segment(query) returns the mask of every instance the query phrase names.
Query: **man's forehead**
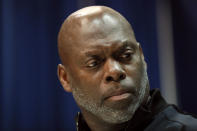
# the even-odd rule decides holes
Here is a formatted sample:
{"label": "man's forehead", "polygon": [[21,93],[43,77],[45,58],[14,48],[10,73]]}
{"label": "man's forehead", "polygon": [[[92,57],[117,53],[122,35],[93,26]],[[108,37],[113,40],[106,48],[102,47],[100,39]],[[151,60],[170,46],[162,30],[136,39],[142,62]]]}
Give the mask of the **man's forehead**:
{"label": "man's forehead", "polygon": [[[70,51],[71,47],[74,51],[74,49],[79,50],[76,48],[82,47],[86,47],[90,45],[93,45],[97,43],[105,43],[113,41],[120,40],[131,39],[136,42],[134,33],[131,26],[130,25],[126,19],[117,12],[114,10],[108,7],[102,6],[93,6],[89,7],[86,7],[75,12],[70,15],[65,21],[61,28],[60,33],[59,31],[58,41],[59,47],[58,45],[60,55],[63,57],[65,51],[68,52],[68,46]],[[92,40],[92,44],[90,44],[91,42]]]}
{"label": "man's forehead", "polygon": [[75,35],[77,31],[79,36],[79,33],[82,33],[82,35],[87,33],[91,35],[94,35],[96,31],[97,36],[99,32],[101,32],[105,34],[104,32],[108,33],[112,31],[115,28],[119,28],[118,30],[122,28],[123,29],[124,27],[124,31],[131,32],[133,35],[133,31],[132,28],[125,18],[120,14],[116,11],[108,7],[102,6],[89,6],[91,7],[86,7],[79,10],[71,14],[65,21],[62,27],[63,28],[64,28],[67,33],[71,35],[71,34]]}
{"label": "man's forehead", "polygon": [[[74,34],[76,34],[77,31],[77,36],[75,37],[79,37],[79,41],[80,39],[87,40],[102,40],[102,39],[106,40],[109,38],[116,37],[114,38],[120,39],[120,37],[129,37],[127,36],[134,37],[133,31],[129,24],[128,24],[126,20],[120,19],[120,17],[109,13],[101,13],[103,14],[88,16],[81,17],[79,18],[75,18],[75,19],[73,23],[74,24],[76,25],[71,30],[75,32]],[[123,39],[125,38],[121,38]]]}
{"label": "man's forehead", "polygon": [[[75,44],[71,46],[83,47],[87,47],[99,45],[103,45],[108,46],[109,44],[107,43],[118,43],[118,42],[128,40],[136,43],[135,37],[132,29],[125,19],[118,14],[117,15],[115,11],[110,12],[113,9],[107,9],[107,11],[103,11],[106,9],[101,9],[106,7],[102,7],[98,6],[100,7],[87,7],[78,11],[73,14],[75,16],[74,20],[73,25],[75,22],[75,26],[71,29],[74,35],[73,43],[75,43]],[[96,9],[92,11],[90,9]]]}

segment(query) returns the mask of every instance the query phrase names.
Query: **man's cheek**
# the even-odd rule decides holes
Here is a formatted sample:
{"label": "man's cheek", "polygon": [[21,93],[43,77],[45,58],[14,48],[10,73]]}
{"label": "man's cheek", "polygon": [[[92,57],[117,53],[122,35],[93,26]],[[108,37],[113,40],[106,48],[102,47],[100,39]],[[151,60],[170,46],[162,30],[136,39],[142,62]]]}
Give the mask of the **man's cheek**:
{"label": "man's cheek", "polygon": [[83,81],[81,81],[88,84],[86,85],[93,86],[98,86],[102,79],[102,74],[99,72],[92,72],[84,73],[85,72],[81,73],[80,79],[81,78],[83,78]]}
{"label": "man's cheek", "polygon": [[139,72],[138,68],[134,65],[126,65],[125,68],[125,70],[127,77],[135,78],[136,76],[137,74],[138,76]]}

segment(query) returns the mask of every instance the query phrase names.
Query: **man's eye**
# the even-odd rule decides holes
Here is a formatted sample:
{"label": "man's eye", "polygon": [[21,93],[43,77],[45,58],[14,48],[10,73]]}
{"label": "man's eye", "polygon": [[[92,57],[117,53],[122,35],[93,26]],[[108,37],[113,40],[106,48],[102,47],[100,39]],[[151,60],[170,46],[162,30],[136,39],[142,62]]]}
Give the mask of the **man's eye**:
{"label": "man's eye", "polygon": [[126,52],[121,55],[121,59],[128,60],[130,60],[132,56],[132,52],[131,51],[127,51],[129,52]]}
{"label": "man's eye", "polygon": [[92,60],[87,63],[87,67],[90,68],[96,67],[99,63],[99,61],[97,60]]}
{"label": "man's eye", "polygon": [[131,57],[131,53],[125,53],[120,57],[123,58],[130,58]]}

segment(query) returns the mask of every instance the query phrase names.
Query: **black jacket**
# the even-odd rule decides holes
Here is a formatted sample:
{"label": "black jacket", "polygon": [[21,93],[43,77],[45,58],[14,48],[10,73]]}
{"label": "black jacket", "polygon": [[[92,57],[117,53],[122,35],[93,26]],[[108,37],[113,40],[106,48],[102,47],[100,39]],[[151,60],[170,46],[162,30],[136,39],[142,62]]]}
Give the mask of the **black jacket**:
{"label": "black jacket", "polygon": [[[197,117],[187,113],[185,113],[181,111],[174,105],[167,104],[166,102],[161,95],[158,89],[153,89],[155,90],[150,91],[151,99],[147,105],[138,109],[132,119],[127,122],[128,124],[127,128],[126,128],[122,131],[197,131]],[[79,113],[76,119],[76,123],[77,129],[79,131],[90,131],[90,130],[88,126],[80,113]]]}

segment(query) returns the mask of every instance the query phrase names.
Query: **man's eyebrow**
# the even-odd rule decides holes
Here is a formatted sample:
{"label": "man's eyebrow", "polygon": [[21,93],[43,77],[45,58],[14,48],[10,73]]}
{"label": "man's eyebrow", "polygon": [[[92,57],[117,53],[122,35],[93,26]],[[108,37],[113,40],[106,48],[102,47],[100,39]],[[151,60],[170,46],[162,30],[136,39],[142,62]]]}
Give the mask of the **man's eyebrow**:
{"label": "man's eyebrow", "polygon": [[[137,44],[131,41],[125,40],[127,41],[123,41],[120,47],[118,47],[118,52],[124,51],[122,52],[126,51],[124,50],[128,48],[130,49],[134,49],[135,51],[136,47]],[[98,51],[98,48],[100,48],[99,44],[97,47],[96,45],[96,49],[91,49],[83,52],[84,55],[85,53],[85,56],[90,57],[94,57],[95,55],[95,57],[100,55],[104,53],[102,51]]]}
{"label": "man's eyebrow", "polygon": [[136,46],[137,45],[136,42],[134,42],[126,40],[126,41],[121,42],[123,43],[123,46]]}
{"label": "man's eyebrow", "polygon": [[97,55],[101,54],[101,52],[97,50],[90,50],[92,51],[88,51],[84,52],[85,56],[90,57],[99,56]]}
{"label": "man's eyebrow", "polygon": [[124,44],[120,47],[119,48],[120,51],[124,51],[126,48],[130,47],[130,49],[136,49],[136,43],[134,43],[130,41],[123,41],[125,42],[121,42]]}

